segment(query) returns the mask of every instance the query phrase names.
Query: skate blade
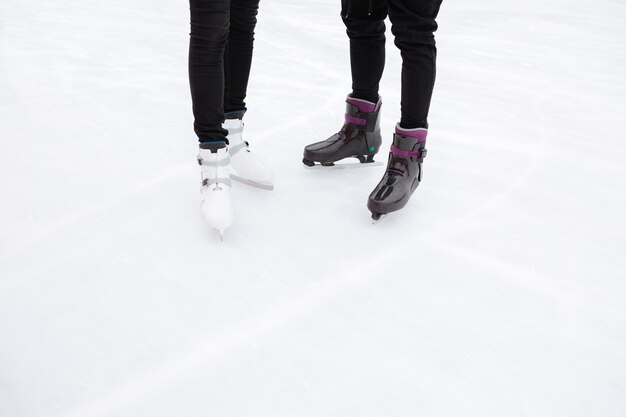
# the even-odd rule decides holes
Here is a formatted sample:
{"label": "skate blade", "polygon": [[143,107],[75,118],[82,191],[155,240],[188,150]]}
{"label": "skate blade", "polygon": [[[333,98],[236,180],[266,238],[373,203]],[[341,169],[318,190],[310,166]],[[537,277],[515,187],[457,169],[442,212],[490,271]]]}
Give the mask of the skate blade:
{"label": "skate blade", "polygon": [[232,174],[231,173],[230,178],[240,183],[241,183],[257,188],[265,190],[270,191],[274,190],[274,185],[272,184],[266,184],[257,182],[247,179]]}
{"label": "skate blade", "polygon": [[374,167],[383,165],[382,162],[371,162],[367,163],[353,162],[347,162],[345,163],[336,163],[332,165],[321,165],[319,162],[312,166],[304,165],[305,169],[314,171],[323,170],[337,170],[350,169],[348,170]]}
{"label": "skate blade", "polygon": [[377,224],[388,215],[388,213],[384,214],[377,213],[373,213],[372,216],[372,224]]}
{"label": "skate blade", "polygon": [[226,229],[212,228],[214,230],[218,233],[221,242],[225,241],[224,240],[224,236]]}

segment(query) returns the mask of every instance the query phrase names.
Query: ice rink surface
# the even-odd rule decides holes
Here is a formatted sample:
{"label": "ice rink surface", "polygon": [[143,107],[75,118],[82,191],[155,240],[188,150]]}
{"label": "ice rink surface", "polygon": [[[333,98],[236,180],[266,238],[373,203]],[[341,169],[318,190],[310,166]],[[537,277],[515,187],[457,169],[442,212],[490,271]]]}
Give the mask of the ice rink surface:
{"label": "ice rink surface", "polygon": [[[348,49],[337,0],[262,0],[245,132],[254,152],[272,164],[277,177],[273,193],[236,185],[233,195],[237,219],[222,243],[203,223],[199,210],[199,175],[187,77],[188,3],[157,0],[1,0],[0,19],[0,417],[378,417],[437,416],[622,417],[626,415],[626,81],[626,4],[619,0],[528,0],[469,0],[444,2],[439,19],[439,64],[424,180],[407,208],[372,227],[365,202],[385,167],[311,172],[301,165],[302,146],[337,132],[343,119],[343,100],[350,87]],[[388,36],[388,64],[381,88],[386,148],[399,115],[400,57]]]}

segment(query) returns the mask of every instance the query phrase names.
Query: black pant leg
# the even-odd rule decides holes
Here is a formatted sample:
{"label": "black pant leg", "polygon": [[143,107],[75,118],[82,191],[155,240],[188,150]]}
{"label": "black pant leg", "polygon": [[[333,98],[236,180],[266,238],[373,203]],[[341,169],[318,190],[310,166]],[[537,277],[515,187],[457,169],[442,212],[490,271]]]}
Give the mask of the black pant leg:
{"label": "black pant leg", "polygon": [[190,0],[191,25],[189,59],[189,76],[193,106],[194,122],[194,129],[200,141],[219,140],[225,140],[227,131],[221,128],[224,117],[223,102],[224,80],[224,51],[227,39],[229,28],[230,0]]}
{"label": "black pant leg", "polygon": [[374,102],[378,100],[379,83],[382,76],[385,64],[385,27],[384,20],[387,14],[386,0],[373,0],[370,5],[370,0],[343,0],[342,17],[347,30],[347,34],[350,40],[350,53],[352,80],[352,96]]}
{"label": "black pant leg", "polygon": [[395,45],[400,49],[403,61],[402,72],[402,100],[401,104],[402,112],[401,127],[406,128],[428,127],[428,115],[436,74],[436,47],[434,33],[437,29],[436,19],[442,0],[387,0],[389,7],[389,15],[392,25],[392,32],[395,38]]}
{"label": "black pant leg", "polygon": [[244,101],[247,93],[247,89],[253,53],[254,31],[257,21],[257,16],[259,5],[259,0],[231,0],[230,27],[224,58],[225,83],[224,100],[224,111],[228,112],[246,109]]}

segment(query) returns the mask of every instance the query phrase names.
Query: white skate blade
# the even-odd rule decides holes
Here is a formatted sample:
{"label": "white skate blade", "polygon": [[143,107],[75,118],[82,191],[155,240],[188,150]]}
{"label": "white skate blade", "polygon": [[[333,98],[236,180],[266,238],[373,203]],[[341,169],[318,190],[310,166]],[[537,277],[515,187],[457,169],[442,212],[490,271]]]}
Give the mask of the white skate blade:
{"label": "white skate blade", "polygon": [[213,230],[218,233],[220,240],[220,241],[224,241],[224,236],[226,231],[230,225],[227,226],[223,225],[218,226],[216,225],[209,225],[209,227],[212,231]]}
{"label": "white skate blade", "polygon": [[238,182],[257,188],[265,190],[270,191],[274,190],[274,185],[270,183],[262,183],[238,176],[231,173],[230,178]]}
{"label": "white skate blade", "polygon": [[231,226],[229,225],[209,225],[209,229],[216,232],[219,236],[219,239],[222,243],[224,240],[224,238],[226,230]]}
{"label": "white skate blade", "polygon": [[220,241],[224,241],[224,237],[226,230],[232,225],[232,221],[231,224],[218,224],[220,225],[214,224],[208,224],[209,228],[209,230],[217,232]]}
{"label": "white skate blade", "polygon": [[215,229],[213,230],[215,230],[219,233],[220,241],[223,242],[224,240],[224,234],[225,230]]}
{"label": "white skate blade", "polygon": [[333,170],[354,169],[369,168],[373,167],[382,166],[384,163],[375,161],[367,163],[355,162],[339,162],[332,165],[322,165],[316,161],[314,166],[309,166],[303,163],[305,169],[314,171],[319,170]]}

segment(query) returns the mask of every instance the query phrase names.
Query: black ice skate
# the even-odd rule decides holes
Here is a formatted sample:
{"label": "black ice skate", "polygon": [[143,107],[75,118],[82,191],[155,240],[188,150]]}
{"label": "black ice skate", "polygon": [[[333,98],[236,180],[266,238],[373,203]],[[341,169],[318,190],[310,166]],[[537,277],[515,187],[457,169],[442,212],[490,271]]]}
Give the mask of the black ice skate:
{"label": "black ice skate", "polygon": [[418,186],[422,177],[422,163],[426,153],[425,145],[427,134],[427,129],[420,128],[416,129],[403,129],[397,124],[390,152],[386,171],[382,179],[370,195],[368,202],[368,208],[372,213],[372,218],[376,223],[384,215],[401,209],[406,205],[414,191]]}
{"label": "black ice skate", "polygon": [[380,131],[380,108],[382,103],[380,100],[376,103],[348,96],[346,100],[346,107],[345,122],[340,132],[323,141],[311,144],[305,147],[303,162],[306,166],[313,167],[317,162],[323,166],[333,166],[335,162],[352,157],[357,158],[360,163],[374,163],[374,155],[378,152],[382,142]]}

